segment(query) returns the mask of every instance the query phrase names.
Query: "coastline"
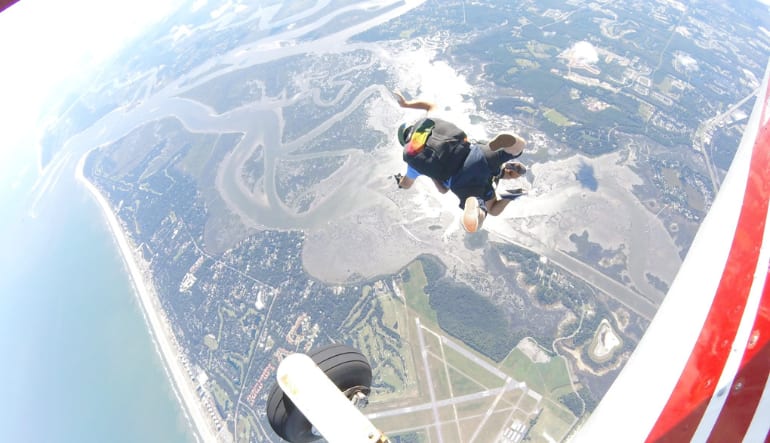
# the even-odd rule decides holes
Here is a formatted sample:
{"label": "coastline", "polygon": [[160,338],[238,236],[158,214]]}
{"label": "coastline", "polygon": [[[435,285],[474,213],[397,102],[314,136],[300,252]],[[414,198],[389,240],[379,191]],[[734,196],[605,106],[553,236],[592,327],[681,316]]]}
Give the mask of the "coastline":
{"label": "coastline", "polygon": [[148,269],[143,260],[135,256],[134,251],[117,218],[104,195],[83,174],[84,165],[88,152],[81,157],[76,167],[75,177],[92,195],[100,207],[114,239],[119,248],[124,264],[130,275],[135,294],[139,300],[144,316],[157,351],[160,355],[176,396],[191,426],[195,436],[205,442],[217,442],[218,438],[212,422],[205,414],[197,395],[192,381],[187,375],[181,359],[185,357],[180,349],[159,300],[154,285],[147,278]]}

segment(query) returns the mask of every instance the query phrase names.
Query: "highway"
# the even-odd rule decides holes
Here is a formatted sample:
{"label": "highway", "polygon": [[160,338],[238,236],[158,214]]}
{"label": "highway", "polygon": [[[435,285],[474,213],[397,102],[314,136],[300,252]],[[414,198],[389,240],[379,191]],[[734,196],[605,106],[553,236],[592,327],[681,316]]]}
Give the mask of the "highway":
{"label": "highway", "polygon": [[712,183],[712,188],[715,195],[720,187],[719,179],[716,172],[716,168],[710,158],[708,150],[705,145],[704,139],[706,134],[710,134],[713,127],[720,123],[741,107],[749,100],[758,94],[759,90],[758,88],[749,95],[738,102],[723,113],[705,121],[701,125],[696,131],[694,138],[694,148],[703,154],[705,163]]}
{"label": "highway", "polygon": [[500,239],[539,254],[545,257],[551,262],[619,302],[634,312],[648,320],[652,319],[657,311],[657,306],[645,297],[580,261],[559,250],[549,248],[538,240],[521,233],[515,237],[495,233]]}

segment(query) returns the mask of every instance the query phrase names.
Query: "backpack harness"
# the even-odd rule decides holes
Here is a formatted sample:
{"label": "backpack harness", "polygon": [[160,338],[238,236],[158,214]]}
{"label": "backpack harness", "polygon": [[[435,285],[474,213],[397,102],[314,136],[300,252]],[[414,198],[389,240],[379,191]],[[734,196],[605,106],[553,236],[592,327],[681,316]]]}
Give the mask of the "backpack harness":
{"label": "backpack harness", "polygon": [[420,173],[437,180],[444,182],[458,172],[462,167],[470,151],[470,144],[465,133],[452,123],[437,118],[433,119],[426,118],[415,122],[410,140],[404,147],[403,160]]}

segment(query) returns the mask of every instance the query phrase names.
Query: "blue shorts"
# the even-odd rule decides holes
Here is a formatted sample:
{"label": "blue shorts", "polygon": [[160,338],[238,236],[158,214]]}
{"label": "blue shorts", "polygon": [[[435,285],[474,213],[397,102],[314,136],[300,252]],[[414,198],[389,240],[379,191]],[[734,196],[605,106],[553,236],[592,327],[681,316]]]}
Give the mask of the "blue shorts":
{"label": "blue shorts", "polygon": [[503,164],[515,156],[502,150],[492,151],[485,145],[473,144],[462,168],[450,180],[450,188],[460,199],[460,207],[464,208],[465,200],[472,196],[486,201],[495,198],[495,190],[493,186],[493,179],[500,174]]}

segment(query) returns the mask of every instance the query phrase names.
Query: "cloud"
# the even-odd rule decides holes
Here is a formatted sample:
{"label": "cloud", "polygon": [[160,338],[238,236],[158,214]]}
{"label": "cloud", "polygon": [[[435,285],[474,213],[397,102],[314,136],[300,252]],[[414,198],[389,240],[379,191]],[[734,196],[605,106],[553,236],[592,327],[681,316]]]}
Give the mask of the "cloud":
{"label": "cloud", "polygon": [[583,64],[594,64],[598,62],[598,53],[595,47],[590,43],[586,41],[577,42],[569,51],[567,55],[575,62]]}

